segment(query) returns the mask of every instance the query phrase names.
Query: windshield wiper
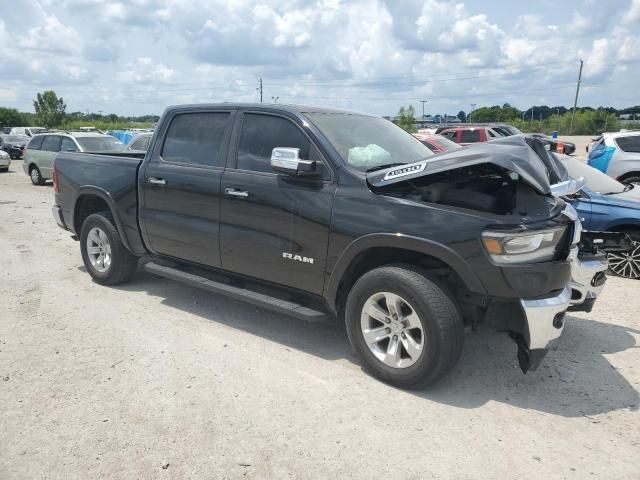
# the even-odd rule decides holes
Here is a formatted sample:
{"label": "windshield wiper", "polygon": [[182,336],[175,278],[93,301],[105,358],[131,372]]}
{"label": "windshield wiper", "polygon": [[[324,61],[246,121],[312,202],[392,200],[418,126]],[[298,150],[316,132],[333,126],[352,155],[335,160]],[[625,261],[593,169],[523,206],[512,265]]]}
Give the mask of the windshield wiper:
{"label": "windshield wiper", "polygon": [[369,173],[375,171],[384,169],[396,166],[405,165],[408,163],[401,162],[397,162],[395,163],[391,163],[375,166],[368,169],[364,172]]}

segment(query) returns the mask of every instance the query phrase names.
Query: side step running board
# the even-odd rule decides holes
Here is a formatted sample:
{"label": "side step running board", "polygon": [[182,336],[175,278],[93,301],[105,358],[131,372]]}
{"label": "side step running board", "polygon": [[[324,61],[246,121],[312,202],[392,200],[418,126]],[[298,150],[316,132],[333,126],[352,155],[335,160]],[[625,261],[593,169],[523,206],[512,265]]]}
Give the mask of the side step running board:
{"label": "side step running board", "polygon": [[144,269],[153,274],[203,289],[235,299],[287,315],[297,317],[310,322],[321,322],[326,320],[328,316],[324,312],[312,309],[294,302],[277,298],[266,294],[216,281],[197,275],[174,268],[151,262],[144,264]]}

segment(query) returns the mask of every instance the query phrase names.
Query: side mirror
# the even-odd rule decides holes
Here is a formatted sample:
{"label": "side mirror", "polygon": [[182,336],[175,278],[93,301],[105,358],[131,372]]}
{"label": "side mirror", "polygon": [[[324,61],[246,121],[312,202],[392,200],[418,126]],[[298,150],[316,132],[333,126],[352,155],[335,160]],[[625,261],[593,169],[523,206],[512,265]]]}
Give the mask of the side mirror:
{"label": "side mirror", "polygon": [[315,161],[299,159],[299,148],[279,147],[273,148],[270,162],[272,167],[276,172],[294,176],[314,176],[320,173],[316,167],[317,166]]}

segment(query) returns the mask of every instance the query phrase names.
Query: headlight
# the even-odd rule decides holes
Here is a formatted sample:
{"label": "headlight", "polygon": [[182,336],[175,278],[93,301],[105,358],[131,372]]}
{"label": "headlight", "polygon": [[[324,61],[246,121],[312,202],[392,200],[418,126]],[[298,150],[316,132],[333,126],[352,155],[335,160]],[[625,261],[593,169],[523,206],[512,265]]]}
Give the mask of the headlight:
{"label": "headlight", "polygon": [[485,248],[493,260],[497,263],[505,264],[549,261],[554,259],[557,247],[567,227],[561,227],[542,231],[517,233],[512,232],[485,231],[482,235],[482,241]]}

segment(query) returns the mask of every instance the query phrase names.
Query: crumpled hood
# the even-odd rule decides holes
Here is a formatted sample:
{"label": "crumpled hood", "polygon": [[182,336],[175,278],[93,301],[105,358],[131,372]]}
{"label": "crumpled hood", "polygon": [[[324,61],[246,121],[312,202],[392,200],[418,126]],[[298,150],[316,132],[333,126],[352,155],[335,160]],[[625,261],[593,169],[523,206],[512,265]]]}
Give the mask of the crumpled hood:
{"label": "crumpled hood", "polygon": [[445,171],[485,163],[491,163],[516,173],[537,191],[545,195],[550,194],[550,186],[546,167],[539,157],[527,144],[522,134],[476,144],[471,146],[437,155],[418,162],[375,171],[367,174],[367,180],[373,187],[380,187]]}

